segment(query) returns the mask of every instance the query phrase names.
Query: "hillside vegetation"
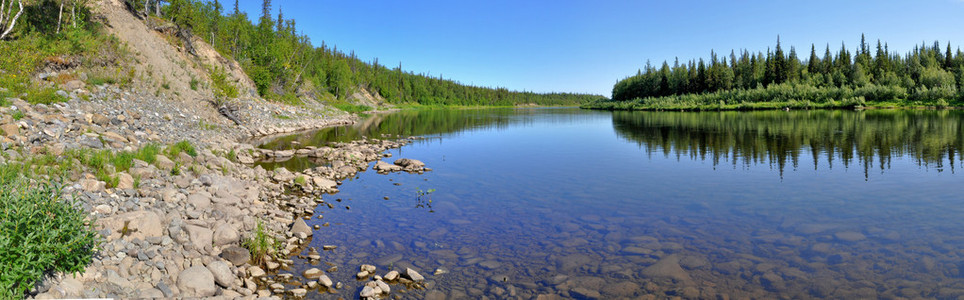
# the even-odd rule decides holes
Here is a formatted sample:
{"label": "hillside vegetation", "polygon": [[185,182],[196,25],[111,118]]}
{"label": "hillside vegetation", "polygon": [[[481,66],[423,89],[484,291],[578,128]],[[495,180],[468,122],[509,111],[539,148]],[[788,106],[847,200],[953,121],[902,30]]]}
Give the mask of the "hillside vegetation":
{"label": "hillside vegetation", "polygon": [[[0,13],[0,29],[8,33],[0,44],[0,103],[6,103],[8,97],[18,97],[30,103],[50,103],[66,101],[67,95],[57,93],[57,85],[78,79],[73,75],[65,74],[48,78],[42,73],[80,67],[93,70],[89,77],[80,79],[93,83],[103,83],[128,84],[132,76],[116,68],[104,66],[116,66],[119,59],[126,51],[115,39],[101,33],[102,24],[93,20],[91,10],[81,1],[63,2],[69,5],[65,8],[52,1],[31,1],[23,2],[22,11],[15,1],[4,1],[6,9]],[[40,83],[31,79],[35,77],[43,77]]]}
{"label": "hillside vegetation", "polygon": [[931,47],[923,43],[904,55],[893,53],[878,40],[874,51],[862,36],[860,46],[852,53],[843,43],[838,51],[832,52],[828,44],[821,57],[813,44],[809,55],[802,60],[793,47],[786,53],[778,40],[775,49],[754,54],[746,50],[722,58],[712,51],[709,61],[700,60],[686,63],[674,62],[671,67],[666,61],[658,68],[648,64],[634,75],[617,82],[613,88],[612,101],[602,101],[586,105],[590,108],[611,109],[723,109],[827,108],[871,106],[960,106],[964,97],[964,53],[959,49],[953,52],[949,42],[944,48],[936,41]]}
{"label": "hillside vegetation", "polygon": [[322,99],[336,104],[344,102],[355,94],[374,94],[374,98],[395,104],[446,105],[498,105],[502,106],[524,104],[553,105],[572,105],[603,98],[602,96],[564,93],[545,94],[510,91],[504,88],[490,88],[465,85],[453,80],[406,72],[399,66],[390,68],[379,63],[377,59],[367,63],[356,57],[353,52],[346,53],[323,43],[316,48],[306,36],[298,34],[295,20],[285,19],[282,12],[272,17],[271,0],[263,0],[263,9],[257,23],[251,21],[245,12],[240,11],[236,0],[232,9],[225,9],[219,1],[173,0],[158,7],[156,2],[132,1],[128,4],[131,9],[145,16],[172,20],[180,29],[186,29],[213,46],[221,55],[236,59],[254,83],[258,94],[266,98],[290,103],[304,99]]}

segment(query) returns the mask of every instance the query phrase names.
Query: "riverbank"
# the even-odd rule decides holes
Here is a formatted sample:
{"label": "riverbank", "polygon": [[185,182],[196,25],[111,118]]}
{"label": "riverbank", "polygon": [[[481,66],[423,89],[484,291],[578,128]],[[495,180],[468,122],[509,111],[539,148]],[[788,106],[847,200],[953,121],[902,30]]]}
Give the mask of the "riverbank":
{"label": "riverbank", "polygon": [[[28,293],[36,298],[109,298],[234,297],[298,296],[299,286],[279,286],[271,274],[291,263],[285,257],[311,238],[311,231],[299,218],[311,213],[323,193],[337,191],[338,181],[368,167],[369,162],[380,159],[382,150],[402,146],[404,141],[363,140],[326,147],[268,154],[243,141],[251,137],[354,123],[354,117],[344,114],[321,115],[312,107],[286,105],[254,100],[244,102],[237,114],[245,126],[236,126],[199,103],[164,101],[153,95],[144,95],[104,85],[70,91],[88,95],[88,100],[74,99],[63,103],[31,105],[17,98],[9,99],[11,105],[1,108],[4,151],[0,163],[27,165],[36,179],[49,178],[63,186],[61,195],[76,202],[102,239],[89,266],[77,274],[50,274]],[[333,162],[333,166],[291,171],[280,169],[269,172],[252,164],[257,158],[307,154]],[[259,263],[252,257],[251,246],[244,243],[264,234],[281,243],[267,251],[274,255]],[[293,117],[277,118],[266,112],[281,112]],[[130,153],[131,157],[126,165],[117,162]],[[104,157],[104,161],[92,163],[93,157]],[[67,174],[61,179],[47,174]]]}
{"label": "riverbank", "polygon": [[850,110],[857,109],[960,109],[964,107],[950,104],[946,102],[933,101],[929,103],[918,101],[866,101],[860,98],[841,101],[814,102],[808,101],[783,101],[761,102],[748,102],[733,104],[665,104],[647,103],[641,100],[623,101],[602,101],[583,104],[579,108],[596,110],[645,111],[742,111],[765,110],[792,110],[829,109],[846,109]]}

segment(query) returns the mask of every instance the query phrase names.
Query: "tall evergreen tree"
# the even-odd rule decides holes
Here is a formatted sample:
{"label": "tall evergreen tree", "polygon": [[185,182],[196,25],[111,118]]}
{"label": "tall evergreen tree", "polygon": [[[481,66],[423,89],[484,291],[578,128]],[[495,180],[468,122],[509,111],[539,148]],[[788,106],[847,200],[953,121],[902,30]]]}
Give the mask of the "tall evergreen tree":
{"label": "tall evergreen tree", "polygon": [[808,62],[808,69],[807,67],[808,72],[812,74],[816,74],[820,72],[821,66],[820,68],[821,64],[820,58],[816,55],[815,49],[815,45],[813,43],[811,46],[811,53]]}

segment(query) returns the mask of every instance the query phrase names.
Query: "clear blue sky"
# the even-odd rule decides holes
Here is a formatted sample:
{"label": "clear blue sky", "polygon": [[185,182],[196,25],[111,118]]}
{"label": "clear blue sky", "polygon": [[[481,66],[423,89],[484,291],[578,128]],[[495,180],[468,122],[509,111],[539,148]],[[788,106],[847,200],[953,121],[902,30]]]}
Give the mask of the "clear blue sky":
{"label": "clear blue sky", "polygon": [[[843,41],[850,50],[858,46],[862,32],[873,45],[878,38],[889,44],[891,50],[903,53],[924,42],[929,45],[938,39],[943,46],[949,40],[955,48],[964,43],[964,0],[877,0],[855,1],[840,0],[794,1],[765,0],[709,1],[673,0],[669,1],[471,0],[363,0],[341,1],[317,0],[273,0],[274,16],[280,7],[286,19],[296,19],[297,27],[317,45],[324,42],[346,52],[353,50],[359,58],[368,61],[377,57],[382,65],[396,66],[400,63],[405,70],[442,76],[468,84],[541,92],[572,92],[602,94],[609,97],[614,82],[634,73],[649,60],[655,65],[679,57],[681,61],[708,56],[711,49],[727,56],[731,50],[765,51],[774,45],[779,34],[785,50],[794,45],[802,59],[808,56],[811,43],[817,44],[819,56],[828,42],[835,51]],[[254,19],[260,15],[262,0],[240,0],[241,9]],[[228,12],[234,1],[222,0]]]}

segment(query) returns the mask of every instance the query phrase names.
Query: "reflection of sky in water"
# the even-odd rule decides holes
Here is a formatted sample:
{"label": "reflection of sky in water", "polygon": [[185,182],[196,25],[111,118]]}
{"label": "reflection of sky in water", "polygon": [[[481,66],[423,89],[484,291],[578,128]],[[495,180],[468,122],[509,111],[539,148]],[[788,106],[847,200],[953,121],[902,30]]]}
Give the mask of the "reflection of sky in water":
{"label": "reflection of sky in water", "polygon": [[[737,298],[786,296],[847,298],[871,296],[898,296],[915,298],[938,296],[924,292],[942,286],[964,289],[958,264],[964,255],[962,239],[954,233],[964,231],[958,175],[921,165],[911,152],[893,156],[886,168],[871,167],[866,175],[859,159],[846,167],[836,161],[833,168],[822,151],[815,167],[811,149],[799,149],[798,162],[781,169],[766,161],[748,164],[719,163],[656,149],[617,136],[610,113],[572,110],[548,110],[549,114],[525,114],[493,128],[478,126],[390,151],[394,159],[403,157],[423,160],[433,171],[421,175],[361,173],[358,179],[346,180],[339,194],[323,197],[336,208],[318,207],[325,219],[314,219],[308,224],[335,223],[318,231],[312,246],[339,244],[339,250],[323,253],[324,261],[336,264],[342,270],[329,275],[349,285],[344,296],[358,295],[352,278],[359,264],[397,259],[391,266],[412,266],[428,274],[440,267],[449,273],[428,277],[434,289],[451,296],[505,298],[514,288],[516,295],[527,299],[543,293],[577,297],[576,287],[596,291],[609,299],[647,294],[678,295],[688,286],[705,295],[728,294]],[[643,269],[672,254],[683,258],[683,269],[693,281],[670,280],[651,276]],[[430,196],[434,213],[415,207],[418,190],[437,189]],[[509,276],[512,280],[493,283],[493,276]],[[380,265],[380,275],[390,266]]]}

